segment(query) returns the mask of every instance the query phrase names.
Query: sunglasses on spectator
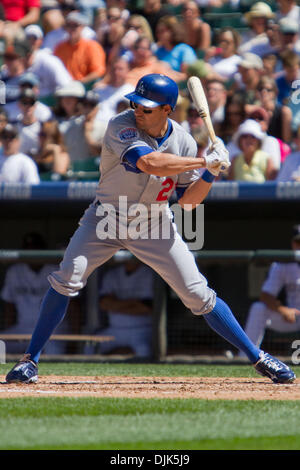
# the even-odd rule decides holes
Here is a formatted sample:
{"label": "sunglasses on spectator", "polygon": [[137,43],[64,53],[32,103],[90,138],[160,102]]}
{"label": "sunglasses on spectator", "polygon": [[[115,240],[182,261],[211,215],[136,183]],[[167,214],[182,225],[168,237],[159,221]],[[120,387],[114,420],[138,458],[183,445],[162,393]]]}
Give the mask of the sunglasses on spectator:
{"label": "sunglasses on spectator", "polygon": [[109,20],[118,20],[122,17],[118,16],[112,15],[108,15],[107,18]]}
{"label": "sunglasses on spectator", "polygon": [[258,91],[260,92],[264,90],[268,92],[272,92],[274,91],[272,87],[268,87],[264,86],[262,87],[258,87]]}
{"label": "sunglasses on spectator", "polygon": [[66,23],[65,27],[68,29],[75,29],[81,26],[80,24],[76,23]]}
{"label": "sunglasses on spectator", "polygon": [[32,100],[27,100],[27,99],[25,100],[20,100],[21,104],[25,106],[32,106],[34,105],[36,101]]}
{"label": "sunglasses on spectator", "polygon": [[17,137],[14,135],[9,135],[5,134],[7,135],[2,135],[1,138],[2,141],[11,141]]}

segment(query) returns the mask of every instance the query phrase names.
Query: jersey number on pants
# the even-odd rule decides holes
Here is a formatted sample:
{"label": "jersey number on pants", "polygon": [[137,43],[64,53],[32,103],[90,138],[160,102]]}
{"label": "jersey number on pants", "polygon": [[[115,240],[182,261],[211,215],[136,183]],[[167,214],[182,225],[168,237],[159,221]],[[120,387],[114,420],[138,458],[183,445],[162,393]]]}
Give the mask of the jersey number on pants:
{"label": "jersey number on pants", "polygon": [[174,186],[174,182],[171,178],[167,178],[162,184],[164,187],[159,193],[156,200],[159,201],[164,201],[168,200],[168,195],[173,188]]}

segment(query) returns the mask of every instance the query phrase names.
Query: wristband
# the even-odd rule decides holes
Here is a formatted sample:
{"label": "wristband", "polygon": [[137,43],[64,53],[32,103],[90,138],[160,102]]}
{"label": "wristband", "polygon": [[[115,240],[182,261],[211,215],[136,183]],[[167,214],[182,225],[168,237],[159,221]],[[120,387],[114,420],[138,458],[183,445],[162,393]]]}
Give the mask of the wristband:
{"label": "wristband", "polygon": [[208,183],[212,183],[215,179],[215,175],[213,175],[213,174],[209,172],[210,171],[206,169],[202,175],[201,177],[204,181]]}

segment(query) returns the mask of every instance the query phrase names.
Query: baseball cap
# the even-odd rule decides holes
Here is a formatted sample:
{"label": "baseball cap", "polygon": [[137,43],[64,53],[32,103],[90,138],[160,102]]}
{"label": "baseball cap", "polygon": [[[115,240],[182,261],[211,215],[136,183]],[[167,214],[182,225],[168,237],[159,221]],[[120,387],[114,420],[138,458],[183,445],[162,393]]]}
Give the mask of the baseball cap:
{"label": "baseball cap", "polygon": [[90,91],[87,91],[83,99],[84,102],[95,106],[99,104],[99,94],[92,90],[88,90]]}
{"label": "baseball cap", "polygon": [[34,74],[30,72],[26,72],[19,80],[19,85],[31,84],[29,85],[35,86],[39,85],[39,81],[38,77]]}
{"label": "baseball cap", "polygon": [[239,138],[243,135],[249,134],[253,136],[257,139],[261,141],[263,140],[266,134],[261,130],[261,127],[259,123],[252,119],[247,119],[239,126],[238,130],[233,138],[234,142],[238,145]]}
{"label": "baseball cap", "polygon": [[21,42],[19,41],[15,41],[14,43],[7,46],[4,53],[4,57],[22,58],[26,57],[31,50],[31,46],[26,40]]}
{"label": "baseball cap", "polygon": [[67,24],[68,23],[75,23],[79,25],[87,26],[89,23],[88,19],[82,14],[76,11],[73,11],[67,15],[65,20]]}
{"label": "baseball cap", "polygon": [[290,18],[285,17],[281,19],[280,19],[278,23],[279,25],[279,30],[284,34],[295,34],[299,32],[299,27],[298,22]]}
{"label": "baseball cap", "polygon": [[293,230],[292,239],[294,241],[300,242],[300,224],[293,226]]}
{"label": "baseball cap", "polygon": [[71,81],[66,85],[57,89],[55,93],[56,97],[72,97],[83,98],[86,94],[84,85],[81,82],[77,81]]}
{"label": "baseball cap", "polygon": [[243,54],[241,62],[239,63],[239,67],[240,66],[247,69],[254,69],[261,70],[263,67],[263,63],[261,58],[257,55],[253,53],[248,52],[248,53]]}
{"label": "baseball cap", "polygon": [[30,24],[32,25],[28,25],[24,30],[26,37],[31,36],[33,36],[37,38],[38,39],[42,39],[44,35],[42,30],[39,26],[35,24]]}
{"label": "baseball cap", "polygon": [[14,138],[15,137],[18,135],[18,131],[17,127],[11,124],[12,123],[7,123],[3,129],[2,130],[0,134],[0,136],[1,138],[8,137]]}

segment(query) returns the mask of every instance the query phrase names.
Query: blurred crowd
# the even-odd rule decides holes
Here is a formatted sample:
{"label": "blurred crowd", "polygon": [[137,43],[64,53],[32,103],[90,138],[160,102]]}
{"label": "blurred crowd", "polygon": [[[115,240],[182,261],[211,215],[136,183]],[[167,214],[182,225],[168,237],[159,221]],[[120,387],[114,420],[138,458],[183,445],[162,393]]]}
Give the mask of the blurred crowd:
{"label": "blurred crowd", "polygon": [[[295,0],[276,0],[265,2],[237,0],[29,0],[0,0],[0,182],[21,182],[36,184],[42,181],[77,178],[79,173],[91,175],[98,172],[103,138],[110,118],[131,106],[123,95],[132,91],[141,77],[148,73],[164,73],[178,82],[180,92],[176,109],[171,116],[193,135],[198,145],[198,156],[202,155],[209,143],[203,122],[192,103],[187,90],[187,79],[193,75],[198,76],[204,84],[216,134],[222,138],[229,151],[232,164],[227,174],[222,175],[222,179],[263,183],[269,180],[300,181],[300,36],[300,7]],[[238,16],[239,26],[234,23]]]}

